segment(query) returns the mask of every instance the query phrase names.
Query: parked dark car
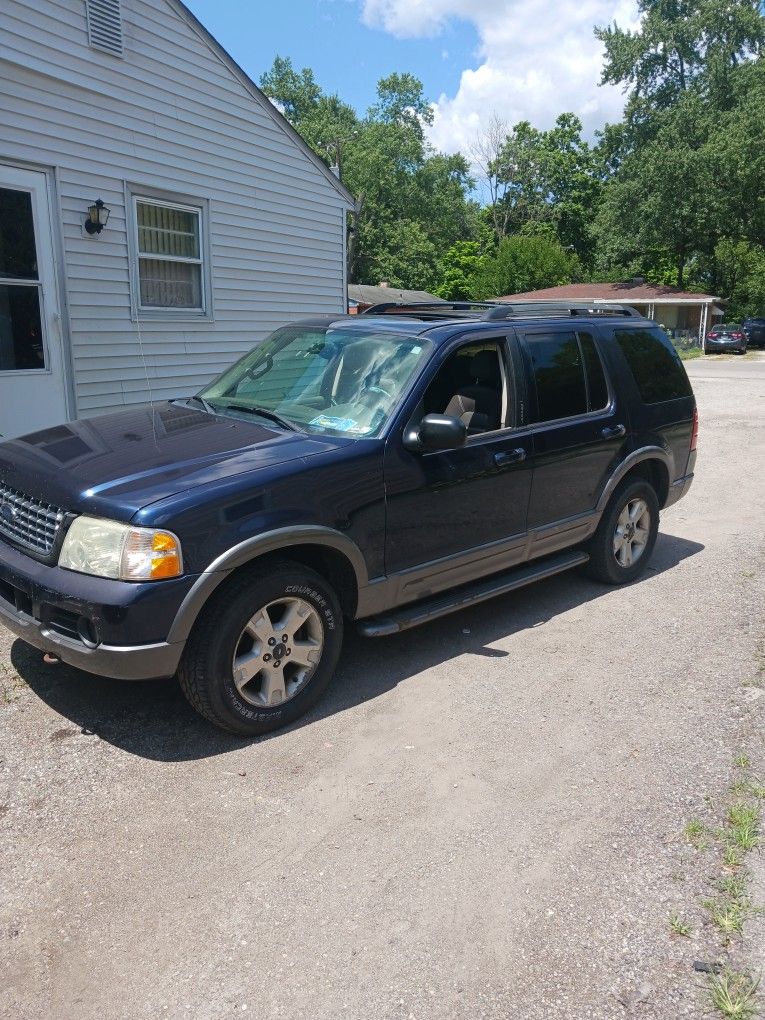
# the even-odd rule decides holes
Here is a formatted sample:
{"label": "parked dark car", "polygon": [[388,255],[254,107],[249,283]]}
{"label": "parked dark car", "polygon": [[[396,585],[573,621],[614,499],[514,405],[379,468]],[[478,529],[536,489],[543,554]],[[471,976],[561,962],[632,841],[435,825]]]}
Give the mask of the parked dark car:
{"label": "parked dark car", "polygon": [[0,444],[0,619],[24,641],[73,665],[102,676],[135,679],[178,676],[184,693],[204,717],[232,733],[257,734],[290,723],[315,702],[334,674],[346,619],[368,636],[390,635],[579,565],[607,584],[631,583],[645,571],[656,540],[660,510],[682,498],[693,480],[698,422],[695,400],[682,363],[662,330],[627,307],[480,305],[385,307],[374,315],[316,318],[282,327],[197,395],[64,425]]}
{"label": "parked dark car", "polygon": [[742,324],[732,323],[717,325],[707,333],[703,347],[704,354],[717,353],[746,353],[747,347],[747,340]]}
{"label": "parked dark car", "polygon": [[747,346],[765,349],[765,317],[751,317],[743,320],[742,327],[747,342]]}

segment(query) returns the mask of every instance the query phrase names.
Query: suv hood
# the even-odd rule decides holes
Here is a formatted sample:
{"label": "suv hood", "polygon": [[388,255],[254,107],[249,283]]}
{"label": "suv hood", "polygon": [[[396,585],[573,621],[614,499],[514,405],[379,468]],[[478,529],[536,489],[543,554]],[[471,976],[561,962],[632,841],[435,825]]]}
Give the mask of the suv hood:
{"label": "suv hood", "polygon": [[215,416],[181,404],[162,402],[151,407],[128,410],[98,418],[77,420],[0,444],[0,484],[76,513],[89,513],[127,521],[142,507],[173,494],[210,483],[226,477],[320,454],[332,448],[347,444],[348,440],[283,431],[253,418],[252,422],[231,417]]}

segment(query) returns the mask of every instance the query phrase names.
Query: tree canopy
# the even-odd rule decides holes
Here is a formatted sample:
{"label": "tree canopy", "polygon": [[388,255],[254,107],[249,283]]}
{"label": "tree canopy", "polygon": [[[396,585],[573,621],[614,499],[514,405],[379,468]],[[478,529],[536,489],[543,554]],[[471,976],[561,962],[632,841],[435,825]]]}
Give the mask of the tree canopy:
{"label": "tree canopy", "polygon": [[320,87],[310,67],[296,71],[288,57],[277,56],[260,86],[357,199],[357,208],[349,241],[349,280],[431,290],[454,300],[509,294],[576,280],[618,280],[640,275],[651,281],[710,291],[730,300],[730,316],[765,310],[765,20],[757,0],[639,0],[640,26],[631,32],[615,23],[593,29],[606,50],[601,81],[622,86],[627,94],[623,120],[603,126],[593,143],[584,138],[581,120],[563,110],[551,127],[541,128],[523,120],[511,127],[494,114],[465,155],[436,152],[426,138],[434,114],[420,82],[412,73],[392,73],[378,81],[376,100],[364,114]]}

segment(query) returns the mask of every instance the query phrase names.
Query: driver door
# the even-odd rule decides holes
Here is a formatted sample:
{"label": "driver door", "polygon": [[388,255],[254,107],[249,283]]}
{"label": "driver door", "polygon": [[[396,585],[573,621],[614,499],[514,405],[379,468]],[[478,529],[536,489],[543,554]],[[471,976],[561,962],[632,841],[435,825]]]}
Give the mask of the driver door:
{"label": "driver door", "polygon": [[[444,351],[437,368],[420,384],[387,440],[384,461],[386,492],[386,575],[402,574],[400,600],[415,599],[480,576],[497,572],[525,558],[527,516],[533,465],[533,437],[518,433],[526,405],[521,364],[513,337],[481,334],[461,338]],[[459,449],[413,452],[405,448],[402,437],[428,413],[453,413],[471,402],[479,414],[466,422],[470,428],[465,445]]]}

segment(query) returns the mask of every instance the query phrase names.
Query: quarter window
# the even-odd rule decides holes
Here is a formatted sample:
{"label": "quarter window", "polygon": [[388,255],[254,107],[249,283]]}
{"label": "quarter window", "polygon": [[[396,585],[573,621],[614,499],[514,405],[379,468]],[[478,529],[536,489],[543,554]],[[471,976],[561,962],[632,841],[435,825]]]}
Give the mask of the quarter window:
{"label": "quarter window", "polygon": [[642,399],[645,403],[657,403],[690,396],[692,393],[688,379],[679,356],[671,343],[661,330],[633,329],[616,329],[616,340],[631,370]]}
{"label": "quarter window", "polygon": [[588,395],[588,411],[595,411],[605,408],[608,403],[608,389],[602,363],[593,338],[589,333],[579,332],[578,337],[583,356]]}
{"label": "quarter window", "polygon": [[139,309],[163,309],[204,313],[205,307],[204,266],[202,236],[202,208],[170,204],[136,197],[134,201],[137,244]]}

